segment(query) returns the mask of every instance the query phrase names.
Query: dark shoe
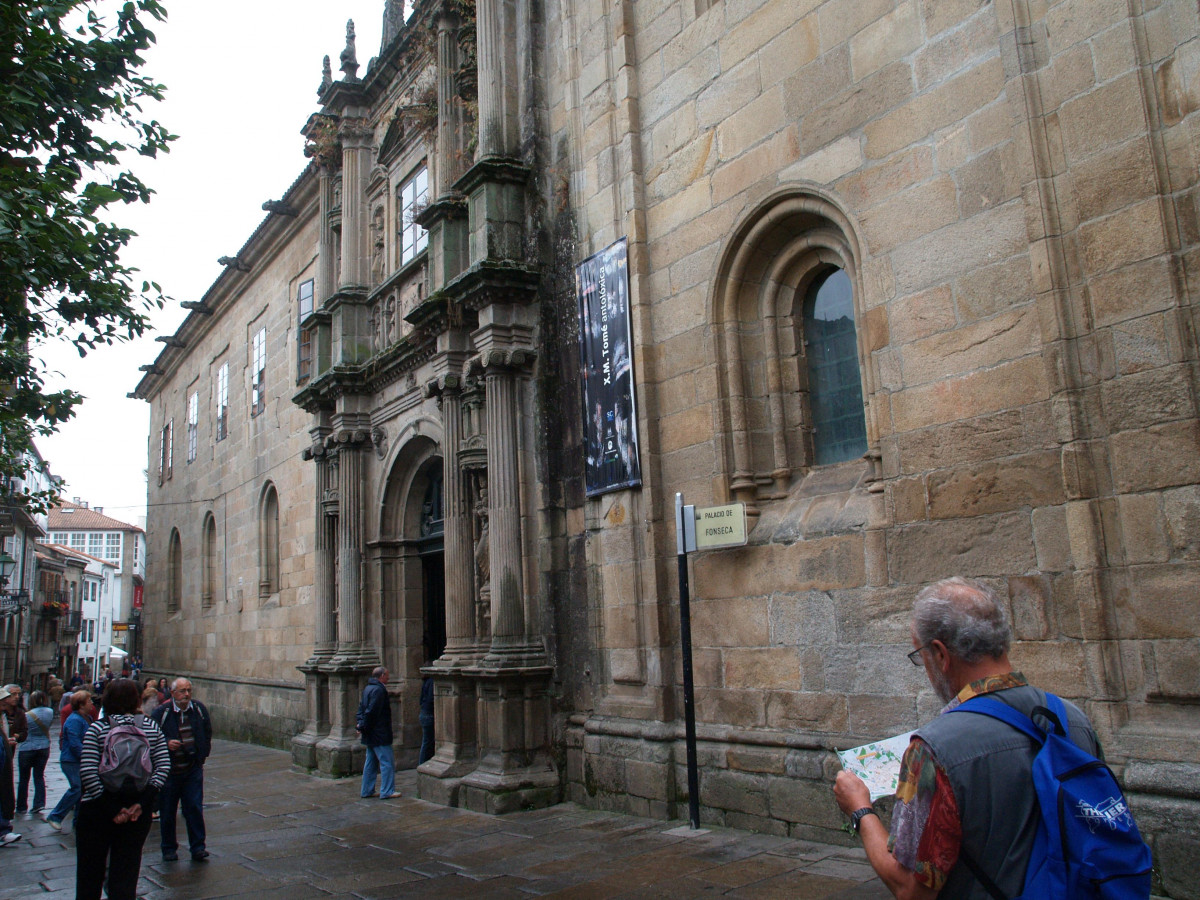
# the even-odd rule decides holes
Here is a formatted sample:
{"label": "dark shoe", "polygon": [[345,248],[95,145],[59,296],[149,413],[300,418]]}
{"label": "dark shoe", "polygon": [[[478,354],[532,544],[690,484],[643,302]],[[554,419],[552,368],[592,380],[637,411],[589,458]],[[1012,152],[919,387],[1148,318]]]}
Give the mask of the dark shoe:
{"label": "dark shoe", "polygon": [[176,851],[171,850],[167,850],[162,852],[162,859],[165,861],[177,861],[179,857]]}
{"label": "dark shoe", "polygon": [[211,854],[206,850],[201,850],[191,854],[192,861],[197,862],[204,862]]}

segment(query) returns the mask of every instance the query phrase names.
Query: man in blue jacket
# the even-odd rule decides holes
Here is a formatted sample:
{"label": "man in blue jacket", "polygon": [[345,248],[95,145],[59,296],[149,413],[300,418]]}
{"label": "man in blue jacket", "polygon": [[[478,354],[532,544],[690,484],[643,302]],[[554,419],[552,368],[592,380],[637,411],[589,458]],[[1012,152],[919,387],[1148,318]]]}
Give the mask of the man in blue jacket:
{"label": "man in blue jacket", "polygon": [[399,796],[394,787],[394,763],[392,745],[393,738],[390,703],[386,686],[390,674],[385,667],[379,666],[374,669],[364,689],[356,717],[356,728],[366,749],[361,789],[361,797],[374,797],[376,777],[380,778],[379,798],[384,800]]}
{"label": "man in blue jacket", "polygon": [[188,679],[180,677],[171,684],[171,700],[157,707],[151,715],[165,735],[171,758],[171,772],[160,793],[160,823],[162,858],[167,861],[177,860],[176,815],[181,805],[187,830],[192,861],[200,862],[207,859],[205,823],[203,817],[203,765],[211,750],[212,732],[211,720],[205,706],[192,698],[192,684]]}

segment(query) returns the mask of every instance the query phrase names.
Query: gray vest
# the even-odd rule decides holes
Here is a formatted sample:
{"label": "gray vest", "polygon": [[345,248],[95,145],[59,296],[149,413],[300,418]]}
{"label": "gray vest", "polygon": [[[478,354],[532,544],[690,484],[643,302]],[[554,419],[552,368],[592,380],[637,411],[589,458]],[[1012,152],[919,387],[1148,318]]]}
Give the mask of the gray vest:
{"label": "gray vest", "polygon": [[[962,846],[1010,899],[1018,897],[1022,891],[1039,815],[1032,779],[1032,762],[1037,748],[1030,739],[1007,724],[982,714],[943,714],[916,732],[931,747],[934,757],[946,773],[954,793],[962,825]],[[946,884],[938,896],[944,900],[992,900],[962,860],[950,871]],[[1018,687],[987,694],[1029,716],[1034,707],[1045,705],[1045,693],[1033,687]],[[1099,742],[1085,715],[1065,700],[1073,742],[1099,757]]]}

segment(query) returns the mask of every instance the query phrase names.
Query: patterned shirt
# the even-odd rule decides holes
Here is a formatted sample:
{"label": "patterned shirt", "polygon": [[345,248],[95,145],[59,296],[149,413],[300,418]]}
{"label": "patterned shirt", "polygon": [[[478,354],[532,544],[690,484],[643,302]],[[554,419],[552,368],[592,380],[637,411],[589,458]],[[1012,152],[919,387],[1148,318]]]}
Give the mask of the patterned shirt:
{"label": "patterned shirt", "polygon": [[[898,862],[914,873],[919,884],[939,892],[958,859],[961,842],[961,820],[953,790],[947,775],[934,758],[928,745],[915,736],[903,756],[888,847]],[[1027,685],[1025,677],[1016,671],[981,679],[966,686],[941,710],[943,715],[972,697],[996,691]]]}

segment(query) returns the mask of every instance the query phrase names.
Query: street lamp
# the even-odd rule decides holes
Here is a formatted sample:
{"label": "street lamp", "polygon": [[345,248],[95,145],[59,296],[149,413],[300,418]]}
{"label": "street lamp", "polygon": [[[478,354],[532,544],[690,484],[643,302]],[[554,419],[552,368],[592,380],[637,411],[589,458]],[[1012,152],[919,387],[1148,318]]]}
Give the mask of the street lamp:
{"label": "street lamp", "polygon": [[7,586],[9,578],[17,562],[6,550],[0,551],[0,591]]}

